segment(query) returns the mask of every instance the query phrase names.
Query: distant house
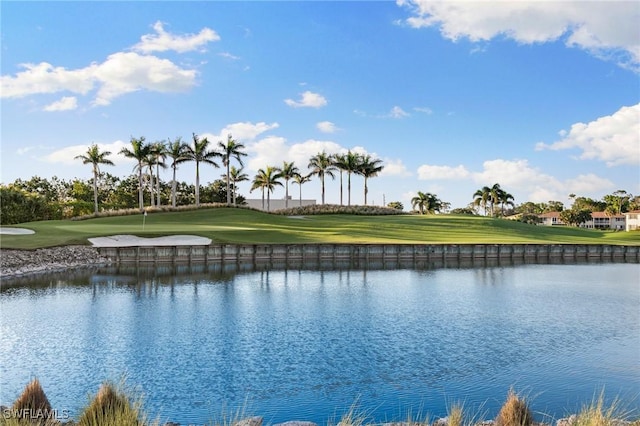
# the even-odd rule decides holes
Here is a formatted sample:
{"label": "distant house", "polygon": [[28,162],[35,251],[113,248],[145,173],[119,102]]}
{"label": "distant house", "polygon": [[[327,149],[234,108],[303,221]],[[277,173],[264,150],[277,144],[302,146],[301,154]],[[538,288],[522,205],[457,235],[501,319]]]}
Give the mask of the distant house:
{"label": "distant house", "polygon": [[[640,229],[640,211],[631,212],[619,215],[608,215],[604,212],[591,212],[591,219],[579,225],[581,228],[594,229],[599,229],[630,230],[629,223],[629,217],[634,217],[635,222],[634,223],[635,228],[630,229]],[[560,212],[549,212],[538,215],[541,220],[540,225],[549,226],[567,225],[560,219]]]}
{"label": "distant house", "polygon": [[540,225],[547,226],[565,225],[565,223],[561,221],[560,216],[560,212],[554,211],[552,212],[548,212],[538,215],[538,216],[541,220],[541,221]]}
{"label": "distant house", "polygon": [[583,228],[594,229],[608,229],[621,230],[625,229],[625,215],[622,214],[618,215],[609,215],[604,212],[592,212],[591,217],[593,218],[579,226]]}
{"label": "distant house", "polygon": [[623,213],[625,217],[625,230],[628,231],[640,230],[640,210],[634,210],[629,212]]}

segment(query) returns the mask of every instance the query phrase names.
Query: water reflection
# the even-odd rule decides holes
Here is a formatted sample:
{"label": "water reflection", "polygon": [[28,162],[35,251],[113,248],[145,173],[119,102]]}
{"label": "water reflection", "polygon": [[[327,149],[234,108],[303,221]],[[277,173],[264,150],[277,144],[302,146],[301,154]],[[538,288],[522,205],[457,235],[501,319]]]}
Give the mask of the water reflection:
{"label": "water reflection", "polygon": [[536,410],[556,415],[590,400],[601,384],[623,398],[640,386],[640,294],[637,264],[565,262],[543,265],[485,259],[479,262],[360,262],[157,264],[120,265],[12,280],[0,293],[2,340],[0,347],[0,404],[9,404],[30,378],[37,374],[56,408],[76,410],[105,378],[116,378],[124,372],[147,393],[150,413],[181,423],[204,423],[223,407],[235,407],[249,401],[251,410],[272,422],[302,418],[322,424],[358,399],[375,420],[403,419],[408,409],[421,407],[435,415],[446,415],[446,401],[462,399],[469,408],[483,404],[493,415],[511,385],[535,395]]}

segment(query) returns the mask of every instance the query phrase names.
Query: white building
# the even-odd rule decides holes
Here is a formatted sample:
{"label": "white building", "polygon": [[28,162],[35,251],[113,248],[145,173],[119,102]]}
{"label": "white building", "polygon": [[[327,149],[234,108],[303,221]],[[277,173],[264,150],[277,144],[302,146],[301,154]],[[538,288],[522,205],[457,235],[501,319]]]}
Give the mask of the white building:
{"label": "white building", "polygon": [[[247,206],[255,209],[267,211],[267,210],[272,211],[283,209],[285,209],[285,199],[270,199],[269,204],[269,209],[267,206],[267,199],[265,196],[263,209],[263,202],[261,198],[255,199],[245,199],[246,204]],[[292,199],[291,195],[287,203],[288,207],[289,208],[312,205],[316,204],[316,199]]]}
{"label": "white building", "polygon": [[623,213],[625,217],[625,230],[628,231],[640,230],[640,210],[634,210],[629,212]]}

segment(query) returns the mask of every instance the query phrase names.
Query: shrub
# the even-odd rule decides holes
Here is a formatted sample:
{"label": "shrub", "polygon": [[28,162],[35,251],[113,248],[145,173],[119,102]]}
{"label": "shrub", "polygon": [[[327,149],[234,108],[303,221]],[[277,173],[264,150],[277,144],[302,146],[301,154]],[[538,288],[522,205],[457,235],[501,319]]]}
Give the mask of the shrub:
{"label": "shrub", "polygon": [[510,388],[506,401],[500,410],[495,422],[495,426],[530,426],[533,420],[533,416],[525,399],[519,396]]}
{"label": "shrub", "polygon": [[40,424],[45,424],[55,414],[52,409],[47,397],[42,388],[38,379],[34,378],[25,388],[22,393],[14,403],[10,411],[18,418],[26,420],[32,420],[36,419]]}
{"label": "shrub", "polygon": [[402,211],[394,208],[375,206],[364,206],[358,205],[348,206],[328,204],[322,205],[315,204],[317,205],[310,205],[276,210],[271,212],[272,214],[283,215],[309,215],[332,214],[370,215],[393,215],[406,214]]}
{"label": "shrub", "polygon": [[104,382],[100,388],[96,396],[91,400],[89,404],[82,412],[79,418],[78,426],[133,426],[144,425],[145,423],[141,409],[141,399],[132,400],[123,389],[109,382]]}
{"label": "shrub", "polygon": [[[584,406],[578,414],[572,418],[571,426],[615,426],[621,424],[629,418],[630,414],[621,409],[620,402],[617,398],[613,400],[609,406],[606,406],[604,400],[604,392],[601,392],[598,398],[593,400],[590,405]],[[634,424],[640,424],[637,419]]]}

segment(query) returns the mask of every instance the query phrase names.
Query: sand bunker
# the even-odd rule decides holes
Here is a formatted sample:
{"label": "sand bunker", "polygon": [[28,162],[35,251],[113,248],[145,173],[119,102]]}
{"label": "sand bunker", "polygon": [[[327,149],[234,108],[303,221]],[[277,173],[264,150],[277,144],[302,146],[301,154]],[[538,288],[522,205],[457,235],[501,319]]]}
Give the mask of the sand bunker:
{"label": "sand bunker", "polygon": [[207,245],[211,244],[212,240],[208,238],[196,236],[184,235],[177,235],[152,238],[145,238],[132,235],[115,235],[115,236],[88,238],[92,245],[96,247],[123,247],[146,246],[180,246],[203,245]]}
{"label": "sand bunker", "polygon": [[30,235],[35,233],[35,231],[29,229],[21,228],[16,228],[0,227],[0,234],[7,235]]}

